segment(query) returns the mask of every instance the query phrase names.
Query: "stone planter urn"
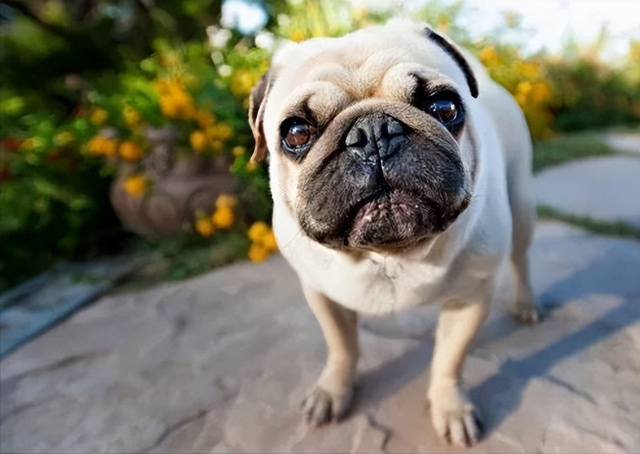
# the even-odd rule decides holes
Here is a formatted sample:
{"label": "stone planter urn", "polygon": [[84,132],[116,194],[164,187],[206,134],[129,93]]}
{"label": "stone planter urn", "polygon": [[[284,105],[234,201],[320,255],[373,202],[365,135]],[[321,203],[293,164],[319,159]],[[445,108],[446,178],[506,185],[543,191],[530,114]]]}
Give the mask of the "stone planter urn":
{"label": "stone planter urn", "polygon": [[237,187],[237,181],[229,170],[230,160],[223,156],[208,158],[199,156],[177,157],[175,144],[176,134],[174,129],[168,127],[147,130],[147,137],[152,146],[152,150],[143,160],[143,175],[151,182],[151,186],[143,195],[135,196],[125,191],[123,184],[125,179],[126,169],[122,169],[112,183],[110,190],[110,200],[116,214],[125,227],[143,236],[150,237],[169,236],[183,233],[188,226],[193,224],[197,210],[211,211],[218,196],[223,193],[233,194]]}

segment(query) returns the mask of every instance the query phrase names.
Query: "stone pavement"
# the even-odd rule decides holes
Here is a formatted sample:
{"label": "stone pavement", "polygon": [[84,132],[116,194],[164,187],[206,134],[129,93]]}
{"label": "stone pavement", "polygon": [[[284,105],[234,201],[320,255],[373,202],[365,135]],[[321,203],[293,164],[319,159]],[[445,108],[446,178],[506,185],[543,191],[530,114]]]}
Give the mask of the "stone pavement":
{"label": "stone pavement", "polygon": [[562,212],[612,222],[621,221],[640,228],[640,159],[634,155],[628,156],[598,157],[574,161],[542,171],[533,180],[538,203],[547,205]]}
{"label": "stone pavement", "polygon": [[12,351],[47,329],[53,324],[65,318],[81,307],[92,302],[142,265],[145,259],[141,256],[131,257],[123,256],[97,260],[91,262],[60,265],[35,277],[0,295],[0,358]]}
{"label": "stone pavement", "polygon": [[636,133],[607,133],[602,136],[603,141],[612,147],[623,152],[640,154],[640,134]]}
{"label": "stone pavement", "polygon": [[[361,318],[362,357],[359,367],[360,383],[354,410],[344,422],[315,430],[301,422],[298,405],[311,389],[324,363],[325,349],[320,330],[303,299],[296,276],[278,254],[263,264],[239,263],[184,282],[164,284],[151,289],[110,294],[0,361],[0,452],[462,452],[440,443],[431,429],[425,396],[437,307],[425,307],[390,318]],[[536,327],[519,326],[498,303],[472,346],[463,377],[485,421],[486,437],[469,452],[640,452],[640,242],[596,236],[557,222],[539,222],[532,251],[532,275],[535,292],[546,318]],[[640,160],[630,155],[576,161],[540,173],[535,180],[538,201],[563,211],[604,220],[621,220],[639,226]],[[606,135],[607,142],[632,153],[640,150],[640,135]],[[507,299],[514,289],[505,283],[500,293]]]}
{"label": "stone pavement", "polygon": [[[435,439],[424,400],[432,342],[430,335],[420,336],[433,323],[426,313],[363,322],[359,393],[354,410],[343,423],[314,430],[300,420],[299,406],[323,366],[325,350],[319,328],[304,302],[296,277],[278,254],[263,264],[239,263],[184,282],[165,284],[149,290],[109,295],[4,359],[0,369],[0,451],[7,452],[456,452]],[[488,435],[470,452],[638,452],[640,448],[640,295],[640,242],[595,236],[556,222],[539,222],[532,254],[534,287],[546,319],[537,327],[518,326],[497,305],[471,350],[463,376],[484,419]]]}

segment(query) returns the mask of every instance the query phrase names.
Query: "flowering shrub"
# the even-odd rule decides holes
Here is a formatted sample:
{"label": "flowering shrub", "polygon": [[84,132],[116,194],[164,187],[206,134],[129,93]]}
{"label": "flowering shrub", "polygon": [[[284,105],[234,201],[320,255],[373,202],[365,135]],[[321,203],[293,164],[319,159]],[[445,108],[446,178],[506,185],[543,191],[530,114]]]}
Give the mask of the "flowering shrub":
{"label": "flowering shrub", "polygon": [[192,156],[212,157],[231,154],[230,150],[239,144],[245,145],[247,141],[247,128],[241,99],[235,97],[227,83],[216,75],[215,70],[209,62],[208,48],[204,45],[191,43],[179,50],[173,50],[166,43],[158,42],[156,53],[140,63],[140,68],[121,75],[117,81],[119,89],[114,90],[112,79],[99,80],[88,94],[90,101],[88,119],[95,128],[95,136],[88,141],[85,152],[105,158],[107,165],[135,178],[125,185],[128,192],[139,195],[142,181],[143,159],[152,148],[148,135],[149,128],[171,127],[175,134],[177,153],[176,159]]}
{"label": "flowering shrub", "polygon": [[[196,212],[192,238],[211,243],[234,242],[234,249],[220,264],[239,251],[257,262],[276,250],[270,225],[271,205],[266,167],[249,161],[254,142],[245,119],[250,90],[268,68],[271,56],[280,38],[297,41],[320,36],[337,36],[370,24],[381,22],[398,13],[396,5],[378,9],[355,8],[346,0],[323,1],[283,0],[269,3],[267,27],[253,35],[244,35],[229,25],[217,21],[220,4],[204,2],[150,2],[143,15],[108,15],[98,6],[69,33],[55,35],[50,32],[75,22],[55,6],[66,8],[74,2],[44,2],[39,20],[55,24],[48,28],[22,17],[0,33],[2,71],[0,75],[0,212],[0,290],[44,268],[58,258],[73,259],[85,257],[90,245],[101,245],[93,254],[109,251],[121,231],[107,200],[109,184],[116,174],[131,197],[142,197],[154,190],[154,177],[144,170],[153,147],[150,132],[168,127],[176,134],[176,160],[191,157],[207,159],[225,158],[240,186],[234,194],[219,199],[209,212]],[[456,24],[462,3],[447,6],[435,1],[410,14],[431,24],[475,52],[493,77],[511,92],[523,110],[534,138],[547,137],[555,132],[638,123],[640,116],[640,72],[637,68],[640,44],[633,45],[625,61],[614,69],[602,62],[596,53],[576,52],[557,57],[541,53],[526,57],[520,46],[508,43],[497,33],[484,39],[472,39]],[[518,21],[507,17],[510,29],[516,30]],[[217,23],[206,29],[206,43],[203,23]],[[109,7],[126,8],[119,1]]]}
{"label": "flowering shrub", "polygon": [[483,47],[478,56],[493,79],[506,88],[514,97],[523,111],[533,138],[537,139],[550,136],[552,132],[553,115],[551,113],[551,107],[555,94],[555,90],[545,73],[542,61],[535,57],[524,60],[517,48],[505,46],[497,46],[489,44]]}

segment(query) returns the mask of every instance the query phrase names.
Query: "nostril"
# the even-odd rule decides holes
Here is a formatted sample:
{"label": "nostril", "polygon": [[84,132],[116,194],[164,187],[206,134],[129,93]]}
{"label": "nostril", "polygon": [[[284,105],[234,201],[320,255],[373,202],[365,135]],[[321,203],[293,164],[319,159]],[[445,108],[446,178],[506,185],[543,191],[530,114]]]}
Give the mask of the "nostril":
{"label": "nostril", "polygon": [[367,137],[364,131],[357,127],[353,127],[346,136],[345,143],[347,147],[362,147],[366,145],[368,141]]}
{"label": "nostril", "polygon": [[387,138],[391,138],[406,134],[403,125],[399,121],[392,118],[389,118],[387,122],[383,125],[382,130],[382,135]]}

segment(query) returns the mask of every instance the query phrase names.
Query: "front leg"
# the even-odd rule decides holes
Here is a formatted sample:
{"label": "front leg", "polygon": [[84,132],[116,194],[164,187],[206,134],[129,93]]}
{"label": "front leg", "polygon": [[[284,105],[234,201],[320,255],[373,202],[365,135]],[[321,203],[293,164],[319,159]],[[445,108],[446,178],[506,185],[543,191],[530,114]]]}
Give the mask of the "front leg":
{"label": "front leg", "polygon": [[488,313],[488,302],[469,302],[451,301],[443,305],[439,318],[436,334],[435,347],[431,370],[431,381],[427,396],[430,401],[432,421],[437,434],[449,442],[463,446],[473,445],[480,437],[480,424],[474,407],[460,386],[460,375],[468,346],[478,329],[484,321]]}
{"label": "front leg", "polygon": [[308,422],[318,425],[339,419],[349,408],[353,400],[356,368],[359,355],[357,323],[357,313],[334,302],[323,294],[302,284],[304,294],[311,309],[320,324],[328,349],[327,362],[312,393],[303,403],[303,412]]}

